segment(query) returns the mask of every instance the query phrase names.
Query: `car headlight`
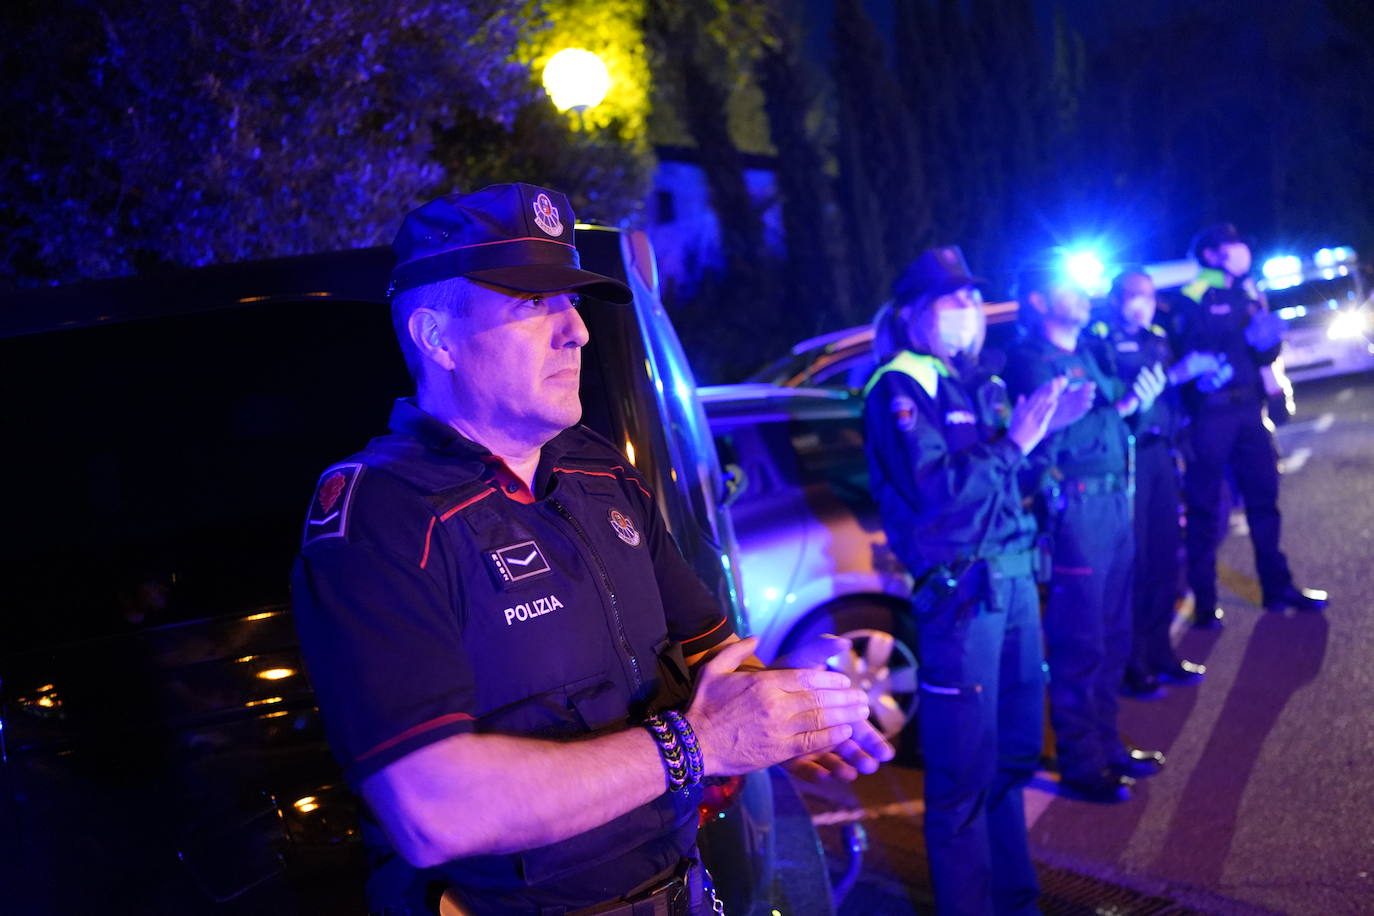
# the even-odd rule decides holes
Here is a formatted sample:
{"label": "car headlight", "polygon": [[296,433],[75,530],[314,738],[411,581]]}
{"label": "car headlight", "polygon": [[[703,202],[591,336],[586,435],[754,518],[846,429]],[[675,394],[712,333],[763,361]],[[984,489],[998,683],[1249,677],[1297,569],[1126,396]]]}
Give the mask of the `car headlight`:
{"label": "car headlight", "polygon": [[1354,310],[1337,312],[1328,325],[1327,334],[1329,340],[1352,340],[1366,336],[1370,328],[1370,317],[1367,312]]}

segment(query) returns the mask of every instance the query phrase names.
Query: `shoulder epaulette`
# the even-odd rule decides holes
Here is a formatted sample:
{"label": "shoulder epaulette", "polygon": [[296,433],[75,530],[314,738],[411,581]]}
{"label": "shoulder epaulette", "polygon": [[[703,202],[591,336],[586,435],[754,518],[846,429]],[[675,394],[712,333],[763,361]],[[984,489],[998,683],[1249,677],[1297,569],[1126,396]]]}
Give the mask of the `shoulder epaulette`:
{"label": "shoulder epaulette", "polygon": [[1149,327],[1149,331],[1156,336],[1163,338],[1163,337],[1167,337],[1167,333],[1163,327],[1157,324],[1151,324]]}
{"label": "shoulder epaulette", "polygon": [[940,376],[949,377],[950,373],[944,362],[936,357],[924,354],[918,354],[908,350],[903,350],[885,364],[877,369],[865,385],[863,392],[865,398],[882,376],[890,372],[899,372],[913,379],[933,399],[936,395]]}
{"label": "shoulder epaulette", "polygon": [[1106,339],[1110,333],[1110,328],[1106,322],[1100,320],[1092,323],[1089,328],[1089,333],[1099,338]]}

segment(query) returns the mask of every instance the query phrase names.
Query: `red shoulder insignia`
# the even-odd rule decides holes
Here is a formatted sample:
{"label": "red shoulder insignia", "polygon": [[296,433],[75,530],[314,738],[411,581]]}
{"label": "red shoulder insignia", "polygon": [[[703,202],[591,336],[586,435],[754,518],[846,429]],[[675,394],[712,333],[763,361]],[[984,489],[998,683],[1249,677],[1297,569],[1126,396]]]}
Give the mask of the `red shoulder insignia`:
{"label": "red shoulder insignia", "polygon": [[308,511],[303,536],[303,546],[325,537],[346,537],[348,516],[354,490],[363,473],[364,464],[340,464],[327,469],[321,477]]}

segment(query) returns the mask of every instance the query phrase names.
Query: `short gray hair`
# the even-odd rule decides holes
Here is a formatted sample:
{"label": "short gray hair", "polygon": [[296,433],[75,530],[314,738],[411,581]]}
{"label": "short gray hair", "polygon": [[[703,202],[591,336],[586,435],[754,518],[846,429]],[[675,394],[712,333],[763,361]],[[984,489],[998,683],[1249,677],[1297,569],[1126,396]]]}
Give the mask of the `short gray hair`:
{"label": "short gray hair", "polygon": [[391,316],[394,330],[409,373],[418,386],[423,378],[421,355],[410,335],[408,324],[412,313],[419,308],[426,308],[457,317],[468,314],[472,297],[472,282],[464,277],[456,277],[408,289],[395,295],[391,304]]}

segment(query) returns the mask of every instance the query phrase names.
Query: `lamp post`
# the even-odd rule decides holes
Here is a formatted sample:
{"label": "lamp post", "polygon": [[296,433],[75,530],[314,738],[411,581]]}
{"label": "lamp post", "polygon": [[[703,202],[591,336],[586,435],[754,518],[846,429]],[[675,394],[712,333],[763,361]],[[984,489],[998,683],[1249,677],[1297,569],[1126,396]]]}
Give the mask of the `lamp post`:
{"label": "lamp post", "polygon": [[578,112],[580,125],[582,113],[603,101],[610,87],[611,79],[605,64],[597,54],[579,48],[566,48],[554,54],[546,64],[543,71],[542,83],[558,111],[572,110]]}

